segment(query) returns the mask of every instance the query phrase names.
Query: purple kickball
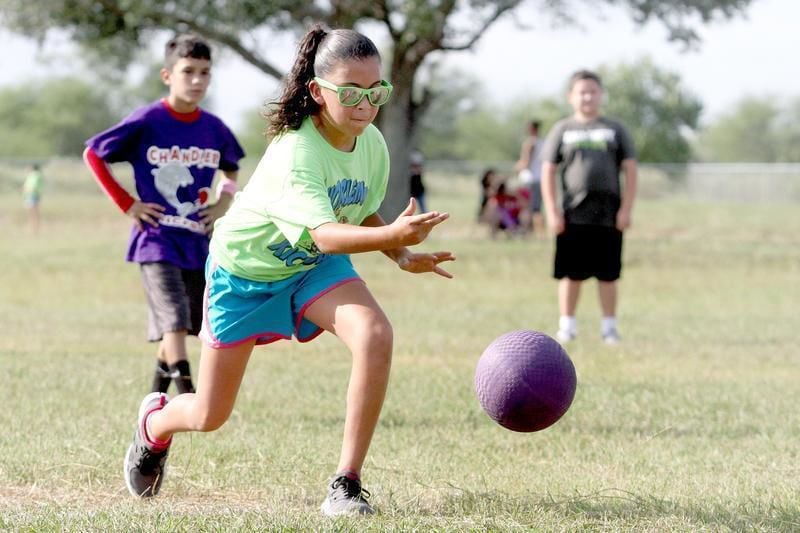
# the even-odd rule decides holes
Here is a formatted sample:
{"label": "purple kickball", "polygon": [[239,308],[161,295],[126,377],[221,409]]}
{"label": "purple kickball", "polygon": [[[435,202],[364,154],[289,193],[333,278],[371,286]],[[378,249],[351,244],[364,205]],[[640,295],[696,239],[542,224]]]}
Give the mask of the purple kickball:
{"label": "purple kickball", "polygon": [[482,408],[492,419],[505,428],[520,432],[533,432],[547,428],[560,419],[569,408],[574,398],[577,380],[574,365],[565,351],[557,341],[542,333],[530,330],[519,330],[507,333],[497,338],[485,350],[478,361],[474,381],[475,391]]}

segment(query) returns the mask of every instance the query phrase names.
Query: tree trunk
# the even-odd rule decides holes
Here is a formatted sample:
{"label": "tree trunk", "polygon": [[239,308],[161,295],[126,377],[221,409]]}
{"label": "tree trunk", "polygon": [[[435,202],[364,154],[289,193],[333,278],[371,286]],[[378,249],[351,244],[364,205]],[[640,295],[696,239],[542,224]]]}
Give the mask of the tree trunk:
{"label": "tree trunk", "polygon": [[410,195],[409,168],[410,141],[411,137],[408,133],[407,114],[408,102],[396,99],[381,110],[380,128],[387,142],[391,161],[389,181],[385,198],[379,210],[382,217],[388,222],[392,222],[408,204]]}
{"label": "tree trunk", "polygon": [[391,81],[394,87],[391,99],[382,109],[378,117],[378,125],[387,142],[391,160],[389,183],[384,201],[379,211],[384,220],[391,222],[399,215],[408,204],[410,196],[410,153],[415,148],[414,143],[419,125],[417,118],[417,106],[412,97],[415,72],[419,64],[419,60],[412,63],[403,60],[405,52],[395,49],[392,64]]}

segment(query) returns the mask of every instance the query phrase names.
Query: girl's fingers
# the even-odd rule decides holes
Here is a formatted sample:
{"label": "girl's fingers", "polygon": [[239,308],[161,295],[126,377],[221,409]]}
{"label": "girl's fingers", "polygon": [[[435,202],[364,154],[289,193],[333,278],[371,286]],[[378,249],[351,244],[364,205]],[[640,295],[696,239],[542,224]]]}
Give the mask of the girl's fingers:
{"label": "girl's fingers", "polygon": [[411,224],[426,224],[426,223],[435,225],[449,218],[449,213],[430,212],[421,214],[412,217]]}
{"label": "girl's fingers", "polygon": [[416,210],[416,202],[415,200],[412,196],[409,201],[409,203],[400,215],[401,216],[411,216]]}
{"label": "girl's fingers", "polygon": [[454,277],[450,273],[443,269],[438,266],[433,267],[433,272],[439,275],[448,279],[452,279]]}
{"label": "girl's fingers", "polygon": [[453,261],[457,258],[450,252],[438,251],[440,252],[433,252],[432,254],[437,262],[448,261]]}

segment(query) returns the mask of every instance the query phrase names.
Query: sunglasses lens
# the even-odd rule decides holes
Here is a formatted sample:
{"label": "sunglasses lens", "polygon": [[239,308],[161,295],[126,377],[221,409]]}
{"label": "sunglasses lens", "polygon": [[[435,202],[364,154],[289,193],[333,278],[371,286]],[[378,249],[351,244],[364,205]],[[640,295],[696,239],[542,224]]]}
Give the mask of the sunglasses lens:
{"label": "sunglasses lens", "polygon": [[390,95],[390,91],[388,87],[377,87],[372,89],[372,91],[368,96],[370,103],[374,106],[381,106],[387,102]]}
{"label": "sunglasses lens", "polygon": [[363,95],[360,89],[356,88],[346,87],[340,87],[338,93],[340,103],[345,106],[354,106],[358,104],[361,100]]}

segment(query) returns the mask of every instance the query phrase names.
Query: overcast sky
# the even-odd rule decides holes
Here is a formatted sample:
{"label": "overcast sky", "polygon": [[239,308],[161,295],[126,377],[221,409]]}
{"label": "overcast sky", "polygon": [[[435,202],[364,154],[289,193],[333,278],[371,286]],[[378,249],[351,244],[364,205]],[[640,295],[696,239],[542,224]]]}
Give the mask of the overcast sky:
{"label": "overcast sky", "polygon": [[[599,14],[586,12],[580,27],[552,27],[551,22],[531,13],[520,13],[517,18],[527,24],[527,29],[520,29],[511,18],[500,21],[487,32],[473,51],[448,54],[444,62],[472,72],[485,83],[493,97],[548,96],[560,93],[567,77],[573,70],[630,62],[649,55],[657,66],[679,73],[685,86],[703,101],[705,107],[704,120],[712,119],[746,96],[800,97],[799,53],[800,47],[800,0],[754,0],[746,17],[699,28],[703,41],[698,51],[682,52],[680,45],[667,43],[665,31],[655,22],[639,30],[620,9],[603,8],[604,20],[591,23]],[[259,103],[275,95],[278,83],[230,54],[225,54],[216,61],[213,81],[214,111],[234,127],[240,124],[244,113],[257,107]],[[15,85],[31,78],[42,78],[69,67],[62,62],[45,62],[32,41],[0,32],[0,49],[4,50],[0,68],[0,85]],[[272,43],[266,57],[282,68],[288,68],[296,45],[292,38]],[[369,35],[378,42],[383,35]]]}

